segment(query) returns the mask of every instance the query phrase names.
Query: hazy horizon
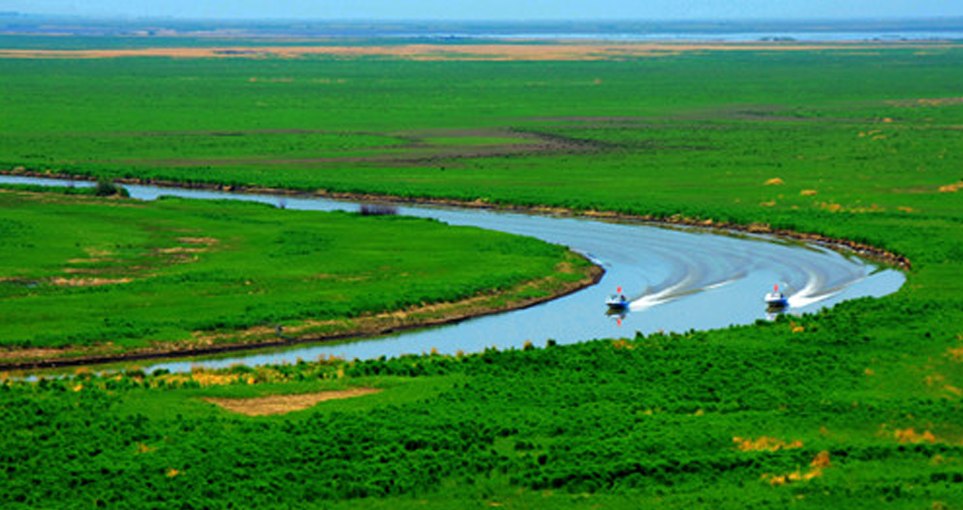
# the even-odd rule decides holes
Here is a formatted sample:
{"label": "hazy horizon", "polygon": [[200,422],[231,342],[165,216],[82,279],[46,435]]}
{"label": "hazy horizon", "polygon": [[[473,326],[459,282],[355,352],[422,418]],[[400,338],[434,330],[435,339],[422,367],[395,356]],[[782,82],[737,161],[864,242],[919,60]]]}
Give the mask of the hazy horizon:
{"label": "hazy horizon", "polygon": [[164,2],[120,0],[5,0],[0,7],[0,11],[43,16],[63,16],[93,18],[175,19],[190,20],[229,20],[382,21],[497,21],[501,22],[580,21],[663,21],[667,22],[782,21],[824,21],[917,20],[963,17],[963,2],[950,2],[943,0],[880,0],[868,8],[861,2],[833,0],[814,0],[806,3],[772,0],[690,0],[681,2],[669,0],[571,0],[563,3],[547,0],[492,0],[482,3],[465,0],[423,0],[404,2],[388,0],[354,0],[350,2],[309,3],[298,0],[277,0],[268,5],[258,0],[168,0]]}

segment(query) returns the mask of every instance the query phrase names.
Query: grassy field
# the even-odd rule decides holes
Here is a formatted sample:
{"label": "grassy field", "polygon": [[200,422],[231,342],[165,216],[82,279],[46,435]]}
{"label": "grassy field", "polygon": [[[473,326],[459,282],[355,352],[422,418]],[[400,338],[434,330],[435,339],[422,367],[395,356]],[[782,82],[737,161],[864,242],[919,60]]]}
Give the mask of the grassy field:
{"label": "grassy field", "polygon": [[[85,373],[68,380],[0,384],[0,417],[13,431],[0,440],[4,507],[78,506],[398,508],[600,508],[654,506],[697,508],[963,508],[963,245],[963,89],[963,47],[932,45],[721,51],[700,49],[668,55],[585,61],[411,61],[395,58],[132,59],[15,59],[2,62],[0,160],[10,170],[216,184],[430,197],[768,225],[866,242],[908,256],[914,266],[902,291],[884,298],[852,300],[820,314],[737,328],[452,357],[434,355],[362,362],[330,362],[178,375],[137,373],[103,378]],[[252,417],[224,410],[210,399],[344,391],[352,388],[382,391],[279,415]]]}
{"label": "grassy field", "polygon": [[[282,326],[285,337],[312,337],[374,332],[376,328],[450,318],[453,312],[471,313],[454,306],[417,313],[424,304],[460,301],[486,293],[490,298],[472,304],[474,312],[549,295],[581,279],[590,264],[558,247],[530,239],[467,228],[451,228],[434,221],[388,216],[375,217],[349,213],[320,213],[280,210],[270,206],[228,202],[203,202],[169,198],[154,203],[76,194],[76,190],[34,192],[0,188],[0,242],[5,254],[0,263],[0,336],[4,363],[25,357],[100,356],[222,347],[233,343],[279,342],[275,327]],[[407,309],[411,316],[388,323],[389,313]],[[521,285],[538,281],[532,289]],[[567,273],[556,267],[571,266]]]}

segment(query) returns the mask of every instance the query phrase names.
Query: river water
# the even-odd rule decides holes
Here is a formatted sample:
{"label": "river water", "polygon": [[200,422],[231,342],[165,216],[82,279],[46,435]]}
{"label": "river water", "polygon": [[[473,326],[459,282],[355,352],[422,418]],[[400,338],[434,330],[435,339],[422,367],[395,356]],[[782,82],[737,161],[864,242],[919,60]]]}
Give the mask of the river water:
{"label": "river water", "polygon": [[[526,341],[543,346],[549,338],[563,344],[599,338],[631,337],[638,332],[705,330],[771,318],[762,297],[777,283],[788,291],[790,306],[786,313],[809,313],[855,297],[887,295],[898,290],[905,280],[903,273],[821,247],[759,236],[728,235],[692,228],[666,228],[643,224],[432,206],[398,206],[399,214],[437,219],[452,225],[467,225],[534,237],[552,243],[564,245],[587,256],[607,270],[600,283],[571,295],[529,308],[465,321],[456,324],[349,342],[310,344],[281,349],[251,351],[204,359],[188,358],[170,362],[144,363],[146,369],[188,370],[194,365],[221,367],[240,363],[254,365],[311,360],[324,356],[367,359],[437,351],[442,353],[477,352],[489,347],[504,349],[522,347]],[[229,199],[261,202],[299,210],[358,210],[358,203],[310,197],[288,197],[128,185],[131,197],[148,201],[163,195],[202,199]],[[603,300],[619,287],[632,301],[627,314],[609,315]],[[6,176],[0,176],[0,183],[16,183],[83,186],[91,183]]]}

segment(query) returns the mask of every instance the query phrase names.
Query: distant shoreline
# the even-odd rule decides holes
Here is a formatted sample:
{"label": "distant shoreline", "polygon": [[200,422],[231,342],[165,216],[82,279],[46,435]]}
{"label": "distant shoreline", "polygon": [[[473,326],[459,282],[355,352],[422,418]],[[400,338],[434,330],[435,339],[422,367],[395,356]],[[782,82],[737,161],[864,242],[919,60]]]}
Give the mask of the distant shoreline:
{"label": "distant shoreline", "polygon": [[657,21],[635,20],[538,20],[534,21],[472,20],[373,20],[341,19],[329,20],[149,18],[95,17],[35,14],[0,11],[0,35],[46,36],[175,38],[180,37],[211,38],[361,38],[459,40],[585,40],[635,42],[740,42],[773,41],[823,42],[963,40],[963,16],[949,17],[870,19],[731,20]]}

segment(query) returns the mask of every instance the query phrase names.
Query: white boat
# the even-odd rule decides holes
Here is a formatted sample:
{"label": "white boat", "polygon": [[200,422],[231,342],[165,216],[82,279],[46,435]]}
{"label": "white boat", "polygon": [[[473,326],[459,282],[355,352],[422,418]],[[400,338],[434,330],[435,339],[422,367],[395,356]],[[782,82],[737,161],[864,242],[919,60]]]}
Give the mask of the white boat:
{"label": "white boat", "polygon": [[609,296],[606,300],[606,304],[610,310],[614,310],[618,311],[627,310],[629,306],[630,302],[622,293],[622,288],[618,286],[617,294]]}
{"label": "white boat", "polygon": [[788,298],[786,297],[784,293],[780,292],[778,285],[775,284],[773,292],[767,293],[765,297],[765,301],[769,308],[784,308],[789,306]]}
{"label": "white boat", "polygon": [[606,304],[610,309],[617,310],[624,310],[629,306],[629,302],[624,295],[613,295],[606,299]]}

